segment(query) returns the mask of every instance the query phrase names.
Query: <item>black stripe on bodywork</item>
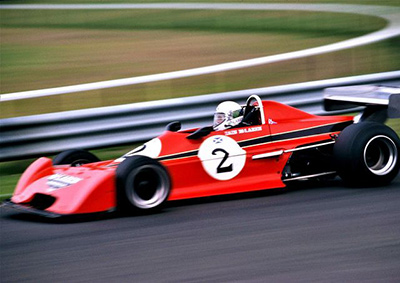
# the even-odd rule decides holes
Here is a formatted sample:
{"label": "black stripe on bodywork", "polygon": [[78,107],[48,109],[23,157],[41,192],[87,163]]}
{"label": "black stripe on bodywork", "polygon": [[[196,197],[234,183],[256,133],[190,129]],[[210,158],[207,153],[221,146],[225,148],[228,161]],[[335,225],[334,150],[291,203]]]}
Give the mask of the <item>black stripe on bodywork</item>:
{"label": "black stripe on bodywork", "polygon": [[175,154],[167,156],[165,156],[157,158],[157,160],[161,161],[166,160],[176,159],[189,157],[194,156],[198,154],[198,150],[194,150],[196,151],[192,151],[181,153]]}
{"label": "black stripe on bodywork", "polygon": [[[353,123],[352,121],[346,121],[333,124],[318,126],[312,128],[301,130],[297,130],[280,134],[264,136],[257,138],[241,141],[237,143],[242,147],[254,146],[257,145],[272,142],[284,141],[285,140],[315,135],[327,133],[332,132],[342,131],[346,127]],[[195,151],[191,151],[160,157],[156,159],[160,161],[168,160],[191,157],[191,156],[195,156],[198,154],[198,150],[193,150]]]}
{"label": "black stripe on bodywork", "polygon": [[272,139],[271,135],[267,135],[269,136],[265,136],[249,140],[241,141],[237,143],[242,147],[245,147],[255,145],[271,142],[272,140]]}
{"label": "black stripe on bodywork", "polygon": [[345,122],[341,122],[333,124],[317,126],[312,128],[297,130],[289,132],[277,134],[273,134],[269,136],[265,136],[249,140],[238,142],[241,147],[255,146],[256,145],[272,142],[277,142],[296,138],[300,138],[315,135],[327,133],[332,132],[342,131],[346,127],[353,123],[352,121],[347,121]]}
{"label": "black stripe on bodywork", "polygon": [[272,141],[279,141],[297,138],[301,137],[305,137],[315,135],[327,133],[332,132],[342,131],[343,129],[353,123],[352,121],[345,121],[347,122],[342,122],[334,124],[326,125],[319,126],[307,129],[296,131],[285,133],[273,135],[271,137]]}

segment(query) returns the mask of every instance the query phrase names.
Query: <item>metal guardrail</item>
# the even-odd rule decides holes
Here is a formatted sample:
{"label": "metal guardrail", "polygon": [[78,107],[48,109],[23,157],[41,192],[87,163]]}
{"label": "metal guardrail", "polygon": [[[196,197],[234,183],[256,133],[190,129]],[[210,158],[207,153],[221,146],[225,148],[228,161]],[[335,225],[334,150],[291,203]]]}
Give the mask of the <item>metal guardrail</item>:
{"label": "metal guardrail", "polygon": [[4,161],[32,157],[54,153],[73,148],[82,148],[89,149],[137,143],[153,138],[163,132],[165,126],[171,121],[181,121],[183,128],[192,128],[211,124],[214,110],[218,103],[227,100],[233,100],[243,104],[249,95],[256,94],[265,100],[273,100],[288,104],[314,114],[326,114],[322,107],[322,92],[324,88],[347,85],[364,84],[400,84],[400,71],[310,82],[271,87],[228,92],[191,97],[171,99],[114,106],[62,112],[4,119],[0,120],[1,137],[0,142],[0,161]]}

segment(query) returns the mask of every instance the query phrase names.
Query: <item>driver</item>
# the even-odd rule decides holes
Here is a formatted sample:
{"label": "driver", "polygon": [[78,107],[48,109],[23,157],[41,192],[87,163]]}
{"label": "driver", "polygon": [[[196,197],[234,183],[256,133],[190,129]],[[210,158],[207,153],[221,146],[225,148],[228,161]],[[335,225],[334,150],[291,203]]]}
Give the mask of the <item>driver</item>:
{"label": "driver", "polygon": [[238,103],[231,101],[226,101],[219,104],[216,109],[214,116],[213,129],[217,131],[219,130],[223,130],[234,127],[241,123],[241,122],[243,118],[243,113],[242,108]]}

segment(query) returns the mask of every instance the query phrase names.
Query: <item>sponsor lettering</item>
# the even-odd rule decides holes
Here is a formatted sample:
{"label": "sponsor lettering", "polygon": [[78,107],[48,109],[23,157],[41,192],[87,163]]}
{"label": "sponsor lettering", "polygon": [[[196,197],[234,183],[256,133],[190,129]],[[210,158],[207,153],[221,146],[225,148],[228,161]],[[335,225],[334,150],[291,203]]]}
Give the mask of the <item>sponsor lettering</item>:
{"label": "sponsor lettering", "polygon": [[249,128],[239,129],[239,132],[240,134],[247,133],[255,132],[263,130],[262,129],[262,128],[260,125],[259,127],[255,127]]}
{"label": "sponsor lettering", "polygon": [[76,177],[58,173],[48,177],[47,181],[47,185],[52,189],[57,189],[66,187],[77,183],[81,181],[83,179]]}
{"label": "sponsor lettering", "polygon": [[236,135],[238,133],[237,130],[233,130],[229,131],[225,131],[225,135],[227,136],[232,135]]}
{"label": "sponsor lettering", "polygon": [[256,126],[258,127],[246,128],[235,130],[226,131],[223,133],[227,136],[239,134],[249,133],[254,132],[262,131],[262,127],[260,126]]}

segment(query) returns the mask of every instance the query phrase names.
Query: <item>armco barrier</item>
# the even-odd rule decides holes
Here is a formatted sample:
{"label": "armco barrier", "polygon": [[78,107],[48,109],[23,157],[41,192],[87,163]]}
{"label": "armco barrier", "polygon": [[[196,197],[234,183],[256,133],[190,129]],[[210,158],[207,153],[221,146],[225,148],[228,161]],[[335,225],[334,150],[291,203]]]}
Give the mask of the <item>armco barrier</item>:
{"label": "armco barrier", "polygon": [[278,86],[220,93],[191,97],[171,99],[114,106],[62,112],[4,119],[0,120],[1,135],[0,144],[0,161],[18,159],[50,154],[73,148],[83,148],[88,149],[106,147],[141,142],[152,138],[160,134],[168,123],[174,121],[181,121],[183,128],[189,128],[212,124],[213,111],[219,102],[227,100],[233,100],[243,104],[248,96],[252,94],[257,94],[263,99],[279,101],[315,114],[326,114],[322,108],[322,92],[324,88],[337,86],[361,84],[400,84],[400,71],[390,72],[343,78],[309,82]]}

